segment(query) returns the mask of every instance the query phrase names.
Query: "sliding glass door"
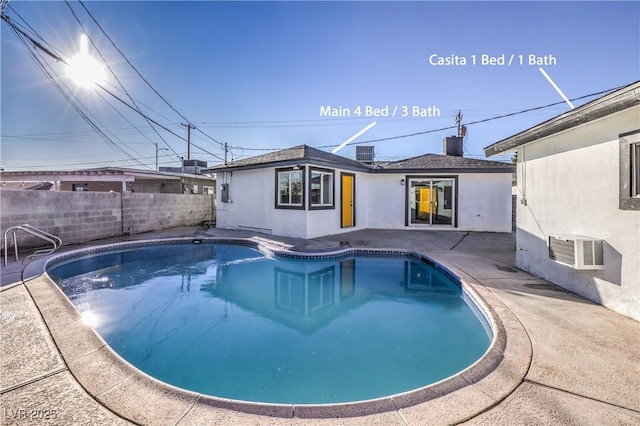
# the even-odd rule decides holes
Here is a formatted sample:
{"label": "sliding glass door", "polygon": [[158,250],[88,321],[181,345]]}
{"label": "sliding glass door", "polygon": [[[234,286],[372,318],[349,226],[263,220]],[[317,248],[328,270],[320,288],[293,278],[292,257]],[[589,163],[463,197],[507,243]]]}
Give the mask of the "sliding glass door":
{"label": "sliding glass door", "polygon": [[455,198],[454,193],[455,190],[454,179],[438,178],[410,178],[408,192],[408,224],[413,225],[454,225]]}

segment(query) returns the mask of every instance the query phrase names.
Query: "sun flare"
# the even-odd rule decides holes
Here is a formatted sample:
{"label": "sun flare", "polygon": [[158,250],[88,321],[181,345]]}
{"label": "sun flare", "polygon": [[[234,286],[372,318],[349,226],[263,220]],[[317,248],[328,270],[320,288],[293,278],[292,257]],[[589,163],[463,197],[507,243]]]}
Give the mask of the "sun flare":
{"label": "sun flare", "polygon": [[67,75],[78,86],[87,88],[92,86],[94,84],[100,84],[104,82],[106,78],[106,75],[104,65],[90,55],[89,56],[87,39],[86,35],[81,35],[81,48],[79,53],[71,58],[68,63]]}

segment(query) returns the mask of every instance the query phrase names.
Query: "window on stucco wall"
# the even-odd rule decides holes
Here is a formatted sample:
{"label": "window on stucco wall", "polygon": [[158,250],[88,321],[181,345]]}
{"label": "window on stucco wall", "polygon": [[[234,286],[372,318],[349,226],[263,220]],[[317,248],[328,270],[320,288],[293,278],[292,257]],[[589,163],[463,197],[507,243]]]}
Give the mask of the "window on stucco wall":
{"label": "window on stucco wall", "polygon": [[304,168],[292,167],[293,168],[280,169],[276,169],[276,208],[304,209]]}
{"label": "window on stucco wall", "polygon": [[334,171],[323,169],[313,168],[310,170],[309,189],[309,205],[310,209],[330,209],[334,208]]}
{"label": "window on stucco wall", "polygon": [[632,196],[640,196],[640,143],[635,143],[631,145],[632,153],[631,163],[632,169]]}
{"label": "window on stucco wall", "polygon": [[635,210],[640,211],[640,129],[619,135],[620,170],[619,189],[619,208],[623,210]]}

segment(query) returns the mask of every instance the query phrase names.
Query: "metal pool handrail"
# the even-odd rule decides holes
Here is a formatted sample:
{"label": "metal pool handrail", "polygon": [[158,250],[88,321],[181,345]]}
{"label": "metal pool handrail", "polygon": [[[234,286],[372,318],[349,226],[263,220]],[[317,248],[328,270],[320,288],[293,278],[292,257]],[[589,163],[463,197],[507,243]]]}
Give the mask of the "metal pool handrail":
{"label": "metal pool handrail", "polygon": [[45,254],[50,254],[62,246],[62,239],[52,234],[27,224],[13,226],[7,229],[4,234],[4,266],[8,266],[8,248],[7,239],[10,232],[13,231],[13,241],[16,263],[19,259],[19,253],[16,234],[17,229],[37,237],[50,243],[54,246],[51,248],[37,250],[32,254],[26,257],[23,262],[32,257]]}

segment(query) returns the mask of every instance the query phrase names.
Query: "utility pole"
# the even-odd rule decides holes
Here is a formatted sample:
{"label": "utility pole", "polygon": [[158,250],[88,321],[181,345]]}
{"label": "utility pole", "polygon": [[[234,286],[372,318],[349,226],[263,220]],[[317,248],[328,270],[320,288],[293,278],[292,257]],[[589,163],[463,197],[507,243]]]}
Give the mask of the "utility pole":
{"label": "utility pole", "polygon": [[461,124],[462,119],[463,115],[462,115],[460,110],[459,110],[456,116],[455,123],[456,121],[457,129],[457,137],[465,137],[466,135],[466,130],[467,132],[466,126],[462,125]]}
{"label": "utility pole", "polygon": [[190,157],[190,130],[196,128],[190,123],[181,123],[181,125],[186,127],[187,129],[187,158],[189,161]]}
{"label": "utility pole", "polygon": [[228,145],[226,141],[224,144],[224,164],[227,165],[227,159]]}

